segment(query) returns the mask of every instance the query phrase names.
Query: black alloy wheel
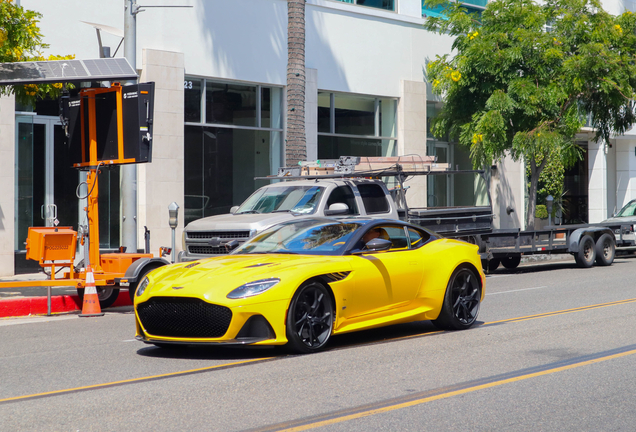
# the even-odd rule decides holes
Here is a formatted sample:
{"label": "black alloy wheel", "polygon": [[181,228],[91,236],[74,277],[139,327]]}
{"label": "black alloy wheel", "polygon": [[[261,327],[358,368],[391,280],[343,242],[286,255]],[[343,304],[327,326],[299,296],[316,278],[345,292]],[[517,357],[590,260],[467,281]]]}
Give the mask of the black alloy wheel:
{"label": "black alloy wheel", "polygon": [[287,338],[289,342],[289,348],[298,353],[309,353],[316,352],[325,347],[333,331],[334,313],[333,302],[329,292],[325,286],[316,282],[309,282],[299,288],[292,299],[288,312],[287,321]]}
{"label": "black alloy wheel", "polygon": [[451,330],[461,330],[470,328],[475,322],[477,318],[479,310],[481,298],[481,289],[480,284],[474,272],[467,268],[463,267],[456,270],[451,277],[447,287],[441,311],[437,319],[431,322],[439,328]]}

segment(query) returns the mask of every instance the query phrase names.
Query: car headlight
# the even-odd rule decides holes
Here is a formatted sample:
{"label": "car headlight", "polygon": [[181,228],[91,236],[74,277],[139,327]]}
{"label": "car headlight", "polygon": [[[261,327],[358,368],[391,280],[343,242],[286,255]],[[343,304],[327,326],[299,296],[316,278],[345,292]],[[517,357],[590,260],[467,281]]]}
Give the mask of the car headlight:
{"label": "car headlight", "polygon": [[260,280],[248,283],[241,286],[235,289],[228,294],[226,298],[233,299],[237,299],[254,296],[262,293],[266,291],[281,281],[277,278],[272,278],[270,279]]}
{"label": "car headlight", "polygon": [[149,279],[146,277],[144,277],[144,278],[139,285],[136,292],[136,295],[139,296],[143,295],[144,292],[147,287],[148,287],[149,283]]}

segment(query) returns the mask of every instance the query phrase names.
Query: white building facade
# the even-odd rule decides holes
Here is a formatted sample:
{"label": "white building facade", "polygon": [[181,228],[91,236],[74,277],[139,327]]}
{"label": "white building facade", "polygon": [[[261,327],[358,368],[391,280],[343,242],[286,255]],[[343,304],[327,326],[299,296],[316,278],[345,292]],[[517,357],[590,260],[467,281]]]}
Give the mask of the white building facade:
{"label": "white building facade", "polygon": [[[284,161],[285,139],[287,44],[287,0],[154,0],[152,6],[192,5],[188,8],[148,7],[137,15],[137,65],[141,82],[156,82],[153,162],[137,166],[138,246],[143,249],[145,226],[151,233],[151,252],[170,244],[167,206],[174,201],[180,205],[178,239],[185,223],[197,218],[222,213],[243,201],[261,183],[253,177],[274,174]],[[427,119],[435,115],[440,103],[432,94],[425,81],[426,61],[451,52],[452,38],[423,30],[424,15],[436,13],[425,9],[421,0],[306,0],[306,113],[307,159],[359,156],[437,155],[440,162],[450,162],[454,168],[472,168],[467,153],[454,144],[434,139],[427,131]],[[28,226],[45,226],[42,207],[55,202],[60,226],[76,226],[84,218],[74,190],[83,178],[66,163],[64,138],[54,102],[38,104],[35,110],[17,106],[11,97],[0,99],[0,178],[5,186],[0,191],[0,276],[37,270],[24,260],[24,243]],[[21,6],[42,13],[41,29],[50,48],[46,54],[75,54],[79,60],[99,57],[96,32],[91,22],[124,30],[124,0],[20,0]],[[590,222],[602,219],[628,198],[636,198],[636,139],[617,140],[609,151],[589,145],[589,183],[597,186],[596,176],[604,177],[603,185],[626,191],[622,194],[589,192]],[[504,161],[492,174],[491,191],[497,227],[522,227],[525,185],[523,164]],[[457,181],[443,176],[432,180],[414,179],[409,192],[411,205],[469,205],[474,198],[475,180]],[[100,248],[116,249],[121,241],[120,177],[118,168],[100,174]],[[124,55],[120,36],[101,32],[102,42],[116,58]],[[467,7],[483,8],[485,0],[467,1]]]}

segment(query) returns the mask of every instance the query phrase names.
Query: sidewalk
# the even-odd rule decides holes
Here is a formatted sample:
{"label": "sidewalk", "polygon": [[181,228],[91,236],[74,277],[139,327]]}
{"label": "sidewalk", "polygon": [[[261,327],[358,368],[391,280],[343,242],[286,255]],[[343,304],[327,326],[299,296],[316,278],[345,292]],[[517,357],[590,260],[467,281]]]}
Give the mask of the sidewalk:
{"label": "sidewalk", "polygon": [[[0,318],[28,316],[35,315],[46,315],[48,310],[48,287],[34,286],[32,287],[6,288],[0,288]],[[82,307],[75,286],[58,286],[50,288],[51,294],[51,314],[81,312]],[[44,273],[33,273],[20,275],[0,277],[0,282],[15,281],[39,281],[49,279]],[[128,290],[122,289],[116,302],[111,307],[131,305]]]}

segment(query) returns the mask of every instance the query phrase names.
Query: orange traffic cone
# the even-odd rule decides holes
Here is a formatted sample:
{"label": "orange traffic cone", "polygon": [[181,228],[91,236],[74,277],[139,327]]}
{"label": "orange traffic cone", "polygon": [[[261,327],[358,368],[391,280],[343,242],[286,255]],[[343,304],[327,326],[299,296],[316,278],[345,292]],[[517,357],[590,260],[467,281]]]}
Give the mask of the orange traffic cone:
{"label": "orange traffic cone", "polygon": [[99,300],[96,289],[95,281],[92,268],[89,266],[86,270],[86,277],[84,294],[83,299],[82,313],[78,316],[82,317],[103,316],[104,314],[101,310],[99,303]]}

